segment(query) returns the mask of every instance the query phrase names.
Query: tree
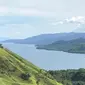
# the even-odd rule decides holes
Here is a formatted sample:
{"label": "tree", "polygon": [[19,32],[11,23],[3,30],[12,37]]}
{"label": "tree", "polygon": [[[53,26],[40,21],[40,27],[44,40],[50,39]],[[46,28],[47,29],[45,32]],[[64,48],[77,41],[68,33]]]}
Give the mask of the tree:
{"label": "tree", "polygon": [[25,80],[28,80],[31,76],[27,73],[28,74],[22,73],[20,77]]}
{"label": "tree", "polygon": [[3,48],[2,44],[0,44],[0,48]]}

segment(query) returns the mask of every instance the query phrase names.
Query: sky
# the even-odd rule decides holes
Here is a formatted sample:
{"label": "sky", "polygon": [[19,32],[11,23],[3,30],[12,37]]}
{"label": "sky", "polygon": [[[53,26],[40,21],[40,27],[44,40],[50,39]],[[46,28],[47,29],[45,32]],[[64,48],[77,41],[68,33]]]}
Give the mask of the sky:
{"label": "sky", "polygon": [[[76,26],[75,24],[73,25],[69,24],[65,24],[63,28],[62,22],[60,22],[60,25],[58,25],[54,24],[58,21],[60,21],[65,19],[72,18],[74,22],[75,21],[75,17],[78,16],[79,16],[78,18],[82,16],[84,17],[85,15],[85,0],[0,0],[0,37],[18,38],[24,38],[40,34],[49,33],[69,32],[73,30],[74,30],[74,25]],[[80,25],[79,23],[78,25]]]}

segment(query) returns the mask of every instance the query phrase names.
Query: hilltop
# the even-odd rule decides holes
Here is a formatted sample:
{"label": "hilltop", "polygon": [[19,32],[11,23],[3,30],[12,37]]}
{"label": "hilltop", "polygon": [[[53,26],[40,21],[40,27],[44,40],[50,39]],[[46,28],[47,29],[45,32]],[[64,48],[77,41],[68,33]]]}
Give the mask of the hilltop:
{"label": "hilltop", "polygon": [[49,73],[44,70],[43,70],[36,66],[31,63],[32,62],[27,61],[18,55],[5,48],[0,44],[0,85],[63,85],[57,82],[56,81]]}

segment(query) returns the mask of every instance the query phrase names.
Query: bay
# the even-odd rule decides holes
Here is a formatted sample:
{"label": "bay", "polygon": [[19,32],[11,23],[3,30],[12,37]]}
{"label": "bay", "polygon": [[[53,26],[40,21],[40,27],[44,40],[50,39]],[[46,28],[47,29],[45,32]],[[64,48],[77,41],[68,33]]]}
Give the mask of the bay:
{"label": "bay", "polygon": [[68,53],[60,51],[54,51],[40,50],[36,49],[34,45],[22,44],[5,43],[6,44],[3,44],[5,47],[14,52],[18,54],[29,61],[41,68],[43,69],[50,70],[55,70],[68,69],[72,69],[85,68],[85,54],[78,54]]}

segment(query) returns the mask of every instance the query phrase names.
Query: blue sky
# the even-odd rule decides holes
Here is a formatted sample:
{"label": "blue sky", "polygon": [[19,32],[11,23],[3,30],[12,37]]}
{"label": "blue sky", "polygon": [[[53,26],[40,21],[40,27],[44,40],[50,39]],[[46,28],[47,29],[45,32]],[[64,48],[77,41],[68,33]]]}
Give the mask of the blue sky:
{"label": "blue sky", "polygon": [[63,26],[54,25],[56,21],[58,21],[72,17],[77,16],[85,16],[85,0],[0,0],[0,37],[18,38],[22,38],[29,37],[35,35],[46,33],[50,33],[63,32],[69,32],[73,30],[75,29],[69,25],[69,24],[64,27],[63,29]]}

